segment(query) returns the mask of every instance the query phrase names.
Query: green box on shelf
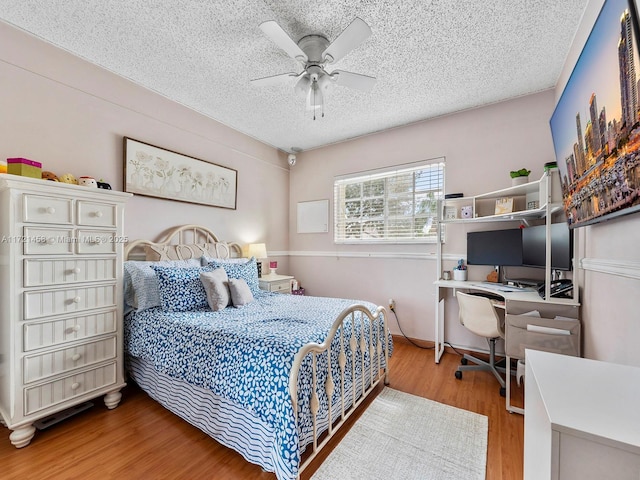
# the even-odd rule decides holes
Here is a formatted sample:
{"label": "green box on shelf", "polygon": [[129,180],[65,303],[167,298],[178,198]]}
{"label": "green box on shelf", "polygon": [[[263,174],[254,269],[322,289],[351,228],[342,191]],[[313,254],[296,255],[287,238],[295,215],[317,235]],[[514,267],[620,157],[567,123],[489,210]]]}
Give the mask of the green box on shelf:
{"label": "green box on shelf", "polygon": [[7,173],[34,178],[42,178],[42,163],[24,158],[7,158]]}

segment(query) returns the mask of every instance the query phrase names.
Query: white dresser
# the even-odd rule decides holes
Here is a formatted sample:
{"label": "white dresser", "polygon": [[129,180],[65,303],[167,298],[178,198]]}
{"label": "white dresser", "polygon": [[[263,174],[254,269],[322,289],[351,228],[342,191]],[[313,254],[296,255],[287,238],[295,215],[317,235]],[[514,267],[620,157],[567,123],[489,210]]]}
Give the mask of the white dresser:
{"label": "white dresser", "polygon": [[33,422],[103,394],[107,408],[116,408],[121,398],[119,391],[124,385],[122,325],[122,270],[124,205],[130,194],[4,174],[0,174],[0,408],[4,423],[11,429],[10,440],[18,448],[28,445],[35,432]]}
{"label": "white dresser", "polygon": [[524,480],[550,479],[559,480],[638,480],[640,476],[640,410],[638,403],[640,396],[640,368],[626,365],[620,365],[534,350],[526,350],[524,468]]}

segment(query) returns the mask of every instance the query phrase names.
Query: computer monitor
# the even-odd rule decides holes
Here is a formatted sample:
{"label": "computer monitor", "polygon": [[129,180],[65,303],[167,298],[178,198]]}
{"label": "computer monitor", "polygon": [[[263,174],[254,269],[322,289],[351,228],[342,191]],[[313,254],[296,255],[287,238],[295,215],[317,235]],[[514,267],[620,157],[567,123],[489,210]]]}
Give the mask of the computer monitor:
{"label": "computer monitor", "polygon": [[[558,270],[568,271],[572,269],[573,250],[572,233],[566,222],[551,224],[550,228],[551,238],[551,269]],[[524,228],[522,231],[522,265],[528,267],[545,268],[546,264],[546,225],[541,225]]]}
{"label": "computer monitor", "polygon": [[467,265],[489,265],[498,267],[505,266],[521,266],[523,254],[522,229],[513,229],[469,232],[467,234]]}

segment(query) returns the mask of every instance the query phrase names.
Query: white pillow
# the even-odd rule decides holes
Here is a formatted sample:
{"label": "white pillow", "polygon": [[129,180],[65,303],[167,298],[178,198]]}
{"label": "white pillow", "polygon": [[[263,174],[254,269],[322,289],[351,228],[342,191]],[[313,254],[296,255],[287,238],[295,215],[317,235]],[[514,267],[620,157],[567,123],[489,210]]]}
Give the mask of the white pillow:
{"label": "white pillow", "polygon": [[227,307],[230,302],[230,295],[227,274],[223,268],[218,268],[210,272],[204,272],[200,273],[200,280],[202,283],[206,292],[207,301],[212,311],[218,311]]}
{"label": "white pillow", "polygon": [[245,280],[241,278],[230,278],[228,282],[231,299],[234,307],[240,307],[252,302],[254,298],[250,288]]}

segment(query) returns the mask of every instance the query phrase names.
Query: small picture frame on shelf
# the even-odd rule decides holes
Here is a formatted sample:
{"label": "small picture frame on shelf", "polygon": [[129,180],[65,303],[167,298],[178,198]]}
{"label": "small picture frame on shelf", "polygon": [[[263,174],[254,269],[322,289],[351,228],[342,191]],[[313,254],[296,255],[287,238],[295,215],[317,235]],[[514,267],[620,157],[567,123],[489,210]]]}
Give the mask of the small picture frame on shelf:
{"label": "small picture frame on shelf", "polygon": [[457,218],[457,208],[454,206],[445,206],[444,211],[444,219],[448,220],[452,220]]}
{"label": "small picture frame on shelf", "polygon": [[497,215],[511,213],[513,212],[513,197],[504,197],[496,199],[495,210],[495,214]]}

